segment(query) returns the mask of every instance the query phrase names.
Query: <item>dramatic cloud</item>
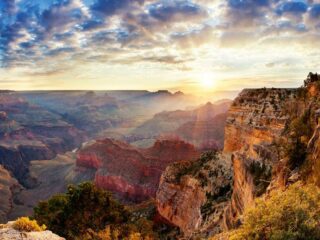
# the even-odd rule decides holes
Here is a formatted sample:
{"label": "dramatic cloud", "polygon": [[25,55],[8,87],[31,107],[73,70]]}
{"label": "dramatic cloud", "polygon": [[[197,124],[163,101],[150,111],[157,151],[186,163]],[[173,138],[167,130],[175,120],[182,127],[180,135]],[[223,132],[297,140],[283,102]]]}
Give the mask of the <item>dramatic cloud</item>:
{"label": "dramatic cloud", "polygon": [[306,12],[307,12],[308,6],[306,3],[298,1],[287,1],[280,4],[279,5],[276,10],[276,12],[280,15],[287,13],[296,14],[302,14]]}
{"label": "dramatic cloud", "polygon": [[[184,77],[187,68],[191,78],[210,68],[220,78],[232,78],[233,74],[237,76],[242,73],[263,75],[265,70],[284,68],[284,64],[279,64],[278,55],[288,53],[292,55],[290,59],[304,58],[299,67],[292,70],[299,74],[303,67],[312,72],[311,67],[318,58],[316,46],[320,39],[319,33],[320,25],[320,1],[301,0],[123,0],[0,0],[0,72],[6,80],[16,77],[35,77],[43,79],[46,75],[53,79],[55,75],[59,76],[63,75],[68,79],[75,76],[84,81],[87,77],[91,79],[102,79],[105,75],[120,76],[133,73],[140,77],[140,71],[149,71],[152,76],[165,74],[161,71],[174,71],[174,78]],[[231,66],[227,72],[222,68],[212,68],[212,66]],[[82,73],[83,65],[86,65],[88,73]],[[121,69],[121,64],[125,65],[125,70]],[[294,65],[286,65],[286,69]]]}
{"label": "dramatic cloud", "polygon": [[228,0],[227,18],[228,24],[234,25],[237,26],[241,25],[242,26],[251,26],[255,24],[261,24],[261,21],[264,21],[265,17],[267,13],[267,10],[270,6],[269,0]]}
{"label": "dramatic cloud", "polygon": [[199,5],[188,1],[179,1],[173,0],[171,1],[167,1],[157,2],[148,6],[148,9],[150,16],[160,21],[170,21],[168,22],[177,21],[185,21],[189,19],[190,18],[195,18],[200,17],[207,16],[207,13],[205,9]]}

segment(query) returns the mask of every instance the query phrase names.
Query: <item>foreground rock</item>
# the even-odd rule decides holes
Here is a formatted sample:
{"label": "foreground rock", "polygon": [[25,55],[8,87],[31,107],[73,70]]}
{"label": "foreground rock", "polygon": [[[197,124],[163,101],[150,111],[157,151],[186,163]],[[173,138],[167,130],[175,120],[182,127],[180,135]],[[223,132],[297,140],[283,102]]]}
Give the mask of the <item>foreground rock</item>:
{"label": "foreground rock", "polygon": [[0,225],[0,240],[65,240],[65,239],[54,234],[50,231],[34,232],[21,232],[14,229],[13,230],[13,226],[14,222],[8,222],[10,223]]}
{"label": "foreground rock", "polygon": [[320,112],[320,77],[315,74],[318,80],[313,82],[307,80],[304,87],[297,89],[262,89],[244,90],[234,102],[229,111],[225,132],[225,140],[224,153],[232,153],[233,159],[234,179],[233,192],[230,206],[226,212],[226,224],[228,228],[237,227],[241,220],[241,216],[246,209],[254,204],[255,198],[266,194],[273,189],[282,189],[299,180],[314,183],[319,186],[320,134],[319,128]]}
{"label": "foreground rock", "polygon": [[[225,136],[224,153],[233,154],[234,184],[231,205],[228,212],[227,221],[230,226],[236,223],[234,221],[242,214],[245,208],[253,204],[255,197],[259,196],[265,192],[271,180],[271,175],[272,167],[278,160],[278,153],[274,148],[274,144],[280,137],[285,127],[289,117],[285,110],[288,104],[295,99],[297,89],[253,89],[251,90],[243,90],[234,102],[229,111],[225,131]],[[257,179],[263,179],[258,183]],[[261,175],[256,177],[256,173]]]}
{"label": "foreground rock", "polygon": [[[242,221],[242,215],[247,208],[254,206],[256,197],[266,196],[274,189],[284,189],[293,183],[300,180],[320,186],[320,83],[320,76],[316,75],[316,81],[310,81],[310,74],[305,86],[297,89],[244,89],[233,103],[229,110],[225,130],[225,138],[223,156],[231,156],[233,171],[233,189],[231,198],[228,204],[224,201],[223,211],[210,211],[208,215],[214,219],[222,218],[222,223],[216,224],[216,228],[204,228],[203,210],[207,208],[205,202],[209,191],[223,188],[226,183],[215,180],[216,174],[212,175],[216,185],[204,185],[200,182],[203,178],[203,168],[196,168],[192,175],[178,169],[184,166],[169,167],[163,175],[157,195],[158,212],[167,220],[181,229],[185,236],[190,236],[200,234],[206,229],[207,235],[213,235],[223,229],[236,228]],[[219,202],[213,202],[211,209],[219,208]],[[195,179],[194,174],[202,177]],[[181,181],[175,181],[178,176]],[[228,198],[229,194],[223,194]],[[211,221],[213,226],[216,222]],[[224,239],[222,234],[219,238]]]}
{"label": "foreground rock", "polygon": [[222,231],[224,210],[227,204],[231,194],[232,177],[231,168],[231,163],[225,156],[210,155],[206,156],[202,156],[198,161],[192,162],[177,163],[169,166],[163,174],[160,183],[156,198],[157,209],[160,215],[172,224],[179,227],[185,237],[197,234],[205,237]]}

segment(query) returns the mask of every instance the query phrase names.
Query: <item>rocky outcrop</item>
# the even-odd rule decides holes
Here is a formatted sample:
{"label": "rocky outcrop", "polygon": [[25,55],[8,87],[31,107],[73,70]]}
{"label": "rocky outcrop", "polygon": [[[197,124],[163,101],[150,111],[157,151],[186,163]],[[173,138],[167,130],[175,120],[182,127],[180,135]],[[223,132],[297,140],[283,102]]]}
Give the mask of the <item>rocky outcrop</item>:
{"label": "rocky outcrop", "polygon": [[232,105],[229,111],[225,131],[224,153],[232,154],[234,174],[234,178],[233,193],[230,207],[227,212],[227,218],[226,222],[229,228],[236,224],[235,220],[242,214],[245,208],[253,204],[254,198],[265,192],[271,180],[271,170],[273,165],[279,161],[279,157],[274,145],[283,132],[289,117],[286,110],[288,105],[295,100],[297,89],[248,89],[241,92]]}
{"label": "rocky outcrop", "polygon": [[7,217],[10,212],[11,212],[13,205],[13,198],[15,190],[18,190],[20,187],[17,181],[11,176],[9,172],[0,165],[0,216],[0,223],[5,222],[7,222]]}
{"label": "rocky outcrop", "polygon": [[54,153],[46,146],[41,144],[37,146],[35,145],[31,146],[26,145],[22,145],[15,147],[0,146],[0,163],[13,173],[13,174],[21,183],[25,183],[26,178],[29,171],[28,166],[29,168],[29,162],[32,160],[46,159],[50,159],[54,157]]}
{"label": "rocky outcrop", "polygon": [[[233,192],[229,203],[224,202],[223,211],[211,212],[209,216],[218,218],[223,216],[223,223],[215,224],[220,228],[213,228],[209,235],[221,231],[221,227],[226,228],[236,227],[241,221],[242,213],[249,207],[253,205],[256,198],[276,188],[283,188],[299,180],[312,181],[319,185],[320,134],[319,127],[320,108],[319,93],[319,83],[310,83],[303,88],[295,89],[249,89],[243,90],[233,103],[229,111],[226,123],[224,149],[221,156],[231,156],[233,169]],[[173,180],[177,176],[181,177],[181,173],[173,171],[170,167],[163,175],[157,196],[157,201],[159,213],[182,230],[186,236],[203,231],[201,218],[198,210],[199,206],[203,206],[205,187],[184,172],[180,182]],[[196,169],[195,173],[201,173],[200,169]],[[183,206],[183,211],[179,209],[179,204]],[[220,189],[218,186],[209,189]],[[213,206],[220,206],[214,202]]]}
{"label": "rocky outcrop", "polygon": [[309,140],[308,148],[309,156],[308,160],[311,166],[311,170],[312,174],[311,177],[314,182],[320,187],[320,120],[320,116],[317,116],[319,124],[316,129],[310,141]]}
{"label": "rocky outcrop", "polygon": [[[179,184],[169,182],[167,176],[163,176],[161,180],[157,195],[157,208],[160,215],[166,219],[171,223],[179,227],[183,233],[187,236],[191,235],[195,229],[199,229],[202,223],[201,206],[205,204],[206,200],[205,192],[202,188],[198,180],[190,176],[184,176]],[[167,175],[170,170],[165,172]]]}
{"label": "rocky outcrop", "polygon": [[144,149],[139,149],[122,142],[108,139],[98,140],[93,143],[83,147],[77,154],[77,166],[96,170],[95,179],[95,184],[102,188],[112,191],[122,198],[135,201],[141,201],[150,197],[154,197],[157,189],[160,177],[165,168],[171,163],[186,160],[193,160],[197,158],[199,154],[192,145],[181,141],[157,141],[152,148]]}
{"label": "rocky outcrop", "polygon": [[50,231],[30,232],[22,232],[14,229],[13,226],[14,222],[7,222],[9,223],[0,225],[0,240],[65,240],[64,238],[57,236],[59,235],[54,234]]}
{"label": "rocky outcrop", "polygon": [[198,161],[192,162],[176,163],[168,167],[162,176],[156,198],[157,209],[160,215],[173,225],[179,227],[185,237],[189,237],[196,234],[205,237],[221,231],[223,223],[223,214],[231,193],[232,176],[230,162],[224,156],[212,154],[213,155],[203,155]]}

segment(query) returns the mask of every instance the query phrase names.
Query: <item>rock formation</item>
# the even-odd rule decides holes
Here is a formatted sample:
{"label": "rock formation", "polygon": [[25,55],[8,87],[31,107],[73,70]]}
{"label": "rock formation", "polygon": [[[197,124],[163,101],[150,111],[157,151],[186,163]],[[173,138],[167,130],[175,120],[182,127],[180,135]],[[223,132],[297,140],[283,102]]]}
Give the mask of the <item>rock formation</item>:
{"label": "rock formation", "polygon": [[191,110],[186,110],[166,111],[156,114],[153,118],[146,121],[131,132],[132,138],[127,140],[135,144],[141,144],[140,140],[146,140],[142,143],[149,143],[153,141],[146,141],[147,139],[151,140],[158,139],[159,135],[163,139],[167,139],[175,137],[191,143],[200,149],[223,149],[224,130],[226,115],[226,113],[232,101],[225,101],[216,105],[209,102],[206,104]]}
{"label": "rock formation", "polygon": [[29,162],[32,160],[41,160],[54,158],[56,154],[71,150],[77,147],[86,139],[84,134],[68,123],[62,120],[61,116],[50,112],[38,106],[31,104],[14,92],[4,92],[0,94],[0,111],[1,115],[0,126],[0,164],[12,173],[13,177],[17,178],[21,184],[28,186],[28,178],[27,180]]}
{"label": "rock formation", "polygon": [[50,231],[30,232],[22,232],[14,229],[13,226],[14,222],[9,222],[6,224],[0,224],[0,240],[65,240],[64,238],[57,236],[59,235],[54,234]]}
{"label": "rock formation", "polygon": [[0,165],[0,216],[0,223],[5,222],[7,222],[7,217],[9,213],[10,213],[12,209],[14,192],[20,188],[20,187],[17,181],[11,176],[9,172]]}
{"label": "rock formation", "polygon": [[[296,89],[249,89],[243,90],[233,103],[229,111],[225,131],[225,136],[224,153],[232,154],[234,175],[234,183],[230,209],[228,209],[229,219],[227,223],[231,223],[231,219],[237,219],[242,213],[245,207],[250,206],[253,202],[255,197],[264,193],[271,180],[271,171],[272,167],[278,160],[278,156],[276,151],[274,151],[273,144],[281,135],[289,118],[285,110],[290,101],[294,101],[296,93]],[[257,183],[255,179],[262,177],[264,182]],[[259,173],[264,171],[261,176],[255,176],[255,172]]]}
{"label": "rock formation", "polygon": [[139,149],[122,142],[108,139],[99,140],[82,148],[77,154],[77,166],[96,170],[94,183],[98,186],[111,191],[122,197],[124,199],[136,201],[141,201],[155,196],[161,174],[170,163],[186,160],[193,160],[197,158],[199,154],[192,145],[181,141],[157,141],[152,148],[144,149]]}
{"label": "rock formation", "polygon": [[[316,183],[320,187],[320,126],[320,88],[319,81],[309,81],[305,86],[297,89],[244,89],[235,100],[229,110],[226,123],[224,149],[219,158],[231,156],[233,171],[233,189],[231,198],[229,203],[223,202],[222,213],[218,211],[209,216],[223,216],[222,223],[217,224],[218,228],[214,228],[209,231],[201,225],[207,222],[203,220],[203,214],[198,212],[199,206],[205,207],[205,193],[213,189],[219,189],[219,185],[207,189],[198,182],[187,172],[173,170],[179,167],[170,166],[163,174],[157,195],[157,205],[159,213],[167,220],[181,229],[185,236],[195,235],[202,236],[204,230],[209,236],[224,229],[236,228],[241,221],[241,216],[247,208],[254,205],[255,198],[268,194],[272,189],[285,187],[299,180]],[[202,173],[202,168],[195,170],[194,174]],[[227,175],[221,175],[224,182],[228,179]],[[209,177],[209,181],[216,181],[214,177]],[[175,179],[178,175],[181,180],[179,183]],[[183,210],[179,208],[179,204],[183,206]],[[229,194],[220,194],[225,197]]]}
{"label": "rock formation", "polygon": [[177,163],[170,165],[162,175],[158,191],[156,196],[157,208],[160,215],[173,225],[179,227],[185,237],[189,237],[196,234],[199,234],[204,237],[222,231],[224,210],[230,197],[232,181],[231,164],[224,156],[213,155],[207,154],[202,156],[198,161],[190,162]]}
{"label": "rock formation", "polygon": [[[80,168],[76,166],[76,154],[72,152],[68,152],[62,155],[57,155],[53,160],[47,160],[31,161],[30,166],[30,177],[35,183],[32,188],[20,188],[15,191],[12,197],[10,206],[11,208],[7,215],[8,220],[12,220],[22,216],[29,216],[33,214],[33,207],[37,205],[41,201],[46,200],[53,196],[53,195],[66,192],[69,184],[78,184],[85,181],[93,181],[95,172],[92,169]],[[5,221],[0,221],[1,222],[7,222]]]}

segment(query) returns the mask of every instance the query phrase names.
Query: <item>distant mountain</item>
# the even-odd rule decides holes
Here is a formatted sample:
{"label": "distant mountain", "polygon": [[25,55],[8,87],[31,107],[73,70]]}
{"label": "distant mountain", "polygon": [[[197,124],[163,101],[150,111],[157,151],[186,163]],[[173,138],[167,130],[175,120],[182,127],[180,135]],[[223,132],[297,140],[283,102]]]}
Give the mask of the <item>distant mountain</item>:
{"label": "distant mountain", "polygon": [[143,91],[51,91],[19,92],[20,95],[24,97],[30,102],[40,106],[54,113],[61,115],[64,120],[72,124],[78,128],[85,131],[90,136],[94,136],[98,133],[100,133],[106,129],[115,128],[132,128],[136,127],[144,121],[155,114],[164,110],[170,110],[183,109],[195,103],[195,98],[189,95],[186,95],[180,92],[174,93],[164,90],[155,92]]}
{"label": "distant mountain", "polygon": [[[151,139],[177,137],[194,144],[198,147],[203,147],[211,145],[217,148],[222,148],[224,139],[223,136],[226,113],[232,101],[225,100],[218,104],[213,104],[209,102],[192,110],[185,110],[167,111],[156,114],[152,119],[148,120],[131,132],[132,135],[136,137],[137,140],[142,139]],[[141,141],[137,141],[137,144],[141,144]],[[132,136],[133,142],[135,140]],[[146,143],[151,143],[151,141]]]}

